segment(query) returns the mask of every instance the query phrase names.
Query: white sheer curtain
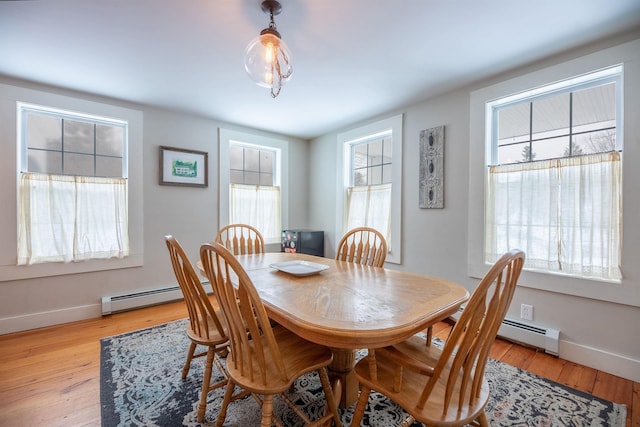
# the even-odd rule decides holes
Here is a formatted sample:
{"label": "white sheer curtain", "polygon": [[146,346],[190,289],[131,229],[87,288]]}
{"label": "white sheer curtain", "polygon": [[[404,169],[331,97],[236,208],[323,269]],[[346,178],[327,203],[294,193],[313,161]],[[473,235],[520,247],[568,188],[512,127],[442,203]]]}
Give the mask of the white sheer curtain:
{"label": "white sheer curtain", "polygon": [[49,262],[65,262],[95,259],[122,258],[129,255],[127,192],[127,184],[125,178],[104,178],[22,173],[20,188],[20,208],[18,242],[18,265],[22,265]]}
{"label": "white sheer curtain", "polygon": [[621,189],[621,161],[619,152],[609,152],[568,158],[490,167],[486,219],[485,261],[492,263],[496,261],[500,255],[512,248],[523,249],[527,255],[525,267],[609,280],[619,280],[622,276],[620,268],[622,222]]}
{"label": "white sheer curtain", "polygon": [[267,242],[279,242],[281,237],[281,206],[280,187],[276,186],[264,186],[237,184],[230,184],[230,223],[242,223],[250,225],[258,229],[261,233]]}
{"label": "white sheer curtain", "polygon": [[388,250],[391,250],[391,228],[390,224],[391,212],[391,184],[381,184],[383,185],[349,187],[347,190],[346,222],[346,227],[345,232],[357,227],[367,226],[376,229],[384,235],[388,245]]}

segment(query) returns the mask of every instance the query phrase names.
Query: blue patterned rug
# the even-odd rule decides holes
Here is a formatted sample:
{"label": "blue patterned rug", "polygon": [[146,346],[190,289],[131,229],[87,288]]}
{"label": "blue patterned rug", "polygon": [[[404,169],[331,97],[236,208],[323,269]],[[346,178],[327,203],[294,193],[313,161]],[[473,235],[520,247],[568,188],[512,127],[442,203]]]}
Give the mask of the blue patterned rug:
{"label": "blue patterned rug", "polygon": [[[195,421],[204,361],[202,357],[194,361],[186,381],[181,379],[181,372],[189,342],[185,332],[186,319],[101,340],[101,406],[103,427],[124,426],[205,426],[214,425],[222,401],[224,387],[209,393],[207,412],[203,425]],[[490,426],[625,426],[626,406],[612,403],[539,377],[498,361],[490,360],[485,373],[491,387],[491,396],[486,410]],[[403,410],[381,395],[373,392],[362,424],[383,427],[397,425],[404,416]],[[319,380],[315,374],[310,374],[298,380],[291,398],[313,417],[325,408]],[[260,422],[260,408],[251,397],[230,404],[225,426],[258,426]],[[274,410],[284,421],[285,426],[296,427],[301,424],[296,415],[275,399]],[[353,408],[340,411],[344,425],[349,426]],[[214,366],[214,375],[221,377]]]}

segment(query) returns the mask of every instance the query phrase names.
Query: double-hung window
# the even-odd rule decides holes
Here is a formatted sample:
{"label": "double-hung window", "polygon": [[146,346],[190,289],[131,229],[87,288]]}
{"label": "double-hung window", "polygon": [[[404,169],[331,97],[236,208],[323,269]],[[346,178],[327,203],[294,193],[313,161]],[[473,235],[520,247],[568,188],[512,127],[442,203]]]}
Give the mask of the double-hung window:
{"label": "double-hung window", "polygon": [[389,252],[386,261],[400,263],[400,197],[401,191],[400,166],[402,155],[402,116],[397,116],[343,133],[338,136],[338,141],[342,155],[343,178],[339,190],[339,199],[344,201],[338,205],[343,208],[342,223],[338,224],[337,236],[341,236],[353,228],[365,226],[376,229],[385,236]]}
{"label": "double-hung window", "polygon": [[24,265],[51,262],[65,262],[95,259],[122,258],[129,255],[127,192],[127,125],[125,121],[21,103],[18,107],[19,135],[18,141],[19,151],[18,265]]}
{"label": "double-hung window", "polygon": [[229,222],[248,224],[259,230],[263,236],[270,241],[281,234],[281,205],[280,188],[277,181],[276,165],[279,154],[278,150],[267,147],[255,146],[233,141],[229,148],[230,157]]}
{"label": "double-hung window", "polygon": [[614,67],[491,101],[486,104],[488,177],[486,197],[484,261],[491,264],[510,248],[520,248],[527,254],[525,269],[612,281],[621,280],[622,190],[621,173],[622,139],[621,115],[622,96],[621,85],[622,67]]}
{"label": "double-hung window", "polygon": [[354,228],[364,226],[370,227],[380,231],[385,237],[390,242],[391,204],[391,175],[393,154],[391,132],[387,131],[382,134],[372,135],[370,139],[349,144],[350,168],[349,175],[350,185],[347,189],[346,220],[345,232]]}
{"label": "double-hung window", "polygon": [[286,204],[286,189],[282,180],[284,166],[286,162],[287,142],[251,134],[221,129],[220,134],[220,225],[239,223],[251,225],[259,230],[268,244],[280,242],[283,219],[286,215],[283,209]]}

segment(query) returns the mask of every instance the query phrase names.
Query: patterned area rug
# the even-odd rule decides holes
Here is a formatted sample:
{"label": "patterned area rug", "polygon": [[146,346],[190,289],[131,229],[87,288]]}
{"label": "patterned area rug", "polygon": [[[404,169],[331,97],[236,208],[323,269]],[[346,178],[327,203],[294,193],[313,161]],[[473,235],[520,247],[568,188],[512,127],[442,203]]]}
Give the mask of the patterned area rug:
{"label": "patterned area rug", "polygon": [[[206,421],[202,425],[195,420],[204,360],[200,358],[193,362],[190,372],[186,380],[181,380],[181,372],[189,342],[185,332],[186,319],[101,340],[101,396],[102,426],[187,426],[214,425],[222,401],[224,387],[209,393]],[[486,410],[490,426],[625,426],[626,407],[593,396],[544,379],[498,361],[490,360],[485,373],[491,387],[491,396]],[[403,410],[381,395],[373,392],[363,421],[364,425],[384,427],[396,425],[404,418]],[[313,417],[325,407],[318,377],[314,373],[297,380],[291,399],[301,405]],[[225,426],[258,426],[261,422],[259,405],[250,397],[230,404]],[[275,399],[275,411],[284,421],[284,426],[297,427],[301,421],[286,406]],[[345,427],[349,425],[354,407],[340,412]],[[214,366],[214,375],[221,376]]]}

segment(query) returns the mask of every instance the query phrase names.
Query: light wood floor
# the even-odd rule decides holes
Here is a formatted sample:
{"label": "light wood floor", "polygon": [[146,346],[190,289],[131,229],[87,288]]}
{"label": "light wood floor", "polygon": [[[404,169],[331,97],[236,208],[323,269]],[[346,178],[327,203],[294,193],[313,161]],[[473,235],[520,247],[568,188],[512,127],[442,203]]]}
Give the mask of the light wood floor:
{"label": "light wood floor", "polygon": [[[176,302],[79,322],[0,336],[0,427],[47,425],[45,426],[100,426],[100,338],[148,327],[187,317],[184,302]],[[627,426],[640,427],[640,384],[501,340],[497,340],[492,348],[491,357],[555,381],[615,402],[627,405]],[[434,335],[445,338],[450,327],[447,323],[440,323],[434,327]]]}

